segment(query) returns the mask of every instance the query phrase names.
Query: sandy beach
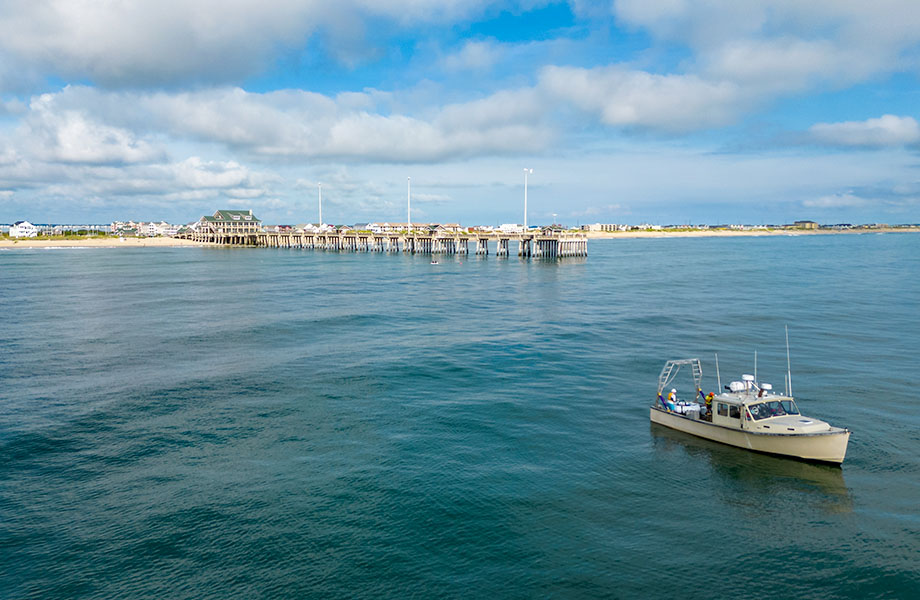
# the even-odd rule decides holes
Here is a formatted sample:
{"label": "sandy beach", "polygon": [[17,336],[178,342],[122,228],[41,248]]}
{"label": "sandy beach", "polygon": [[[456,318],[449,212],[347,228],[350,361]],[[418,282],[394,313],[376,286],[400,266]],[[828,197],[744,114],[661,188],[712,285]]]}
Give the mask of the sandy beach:
{"label": "sandy beach", "polygon": [[164,237],[148,238],[88,237],[82,238],[62,237],[57,239],[0,238],[0,248],[47,248],[51,247],[68,248],[81,248],[85,247],[106,248],[122,247],[126,248],[149,247],[207,246],[211,244],[182,239]]}
{"label": "sandy beach", "polygon": [[588,238],[593,239],[661,238],[726,237],[794,236],[821,235],[848,235],[882,233],[920,233],[920,227],[900,227],[898,228],[865,228],[842,230],[823,229],[819,230],[786,230],[782,229],[770,230],[698,230],[676,231],[651,231],[647,230],[619,232],[585,232]]}

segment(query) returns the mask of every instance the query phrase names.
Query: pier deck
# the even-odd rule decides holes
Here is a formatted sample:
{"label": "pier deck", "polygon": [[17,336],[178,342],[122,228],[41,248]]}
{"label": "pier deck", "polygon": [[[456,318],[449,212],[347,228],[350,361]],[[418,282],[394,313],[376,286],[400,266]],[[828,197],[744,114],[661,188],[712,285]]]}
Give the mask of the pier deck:
{"label": "pier deck", "polygon": [[490,242],[494,242],[495,256],[509,256],[509,248],[512,241],[517,242],[518,256],[526,258],[558,258],[587,256],[587,237],[582,234],[560,233],[494,234],[380,234],[355,232],[317,233],[299,231],[281,232],[260,232],[240,234],[188,231],[176,237],[198,241],[230,246],[248,246],[278,248],[293,248],[335,251],[368,252],[404,252],[418,254],[469,254],[472,246],[476,255],[490,255]]}

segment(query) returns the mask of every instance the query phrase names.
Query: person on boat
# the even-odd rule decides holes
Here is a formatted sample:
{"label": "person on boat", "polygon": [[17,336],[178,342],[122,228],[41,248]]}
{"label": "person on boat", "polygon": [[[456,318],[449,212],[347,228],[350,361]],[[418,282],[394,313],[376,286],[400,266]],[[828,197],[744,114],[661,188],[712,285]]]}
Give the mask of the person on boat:
{"label": "person on boat", "polygon": [[678,401],[676,389],[672,389],[668,396],[668,403],[669,409],[673,411],[676,410],[676,405]]}
{"label": "person on boat", "polygon": [[714,393],[710,392],[709,394],[705,396],[705,404],[707,411],[707,412],[711,412],[712,406],[712,402],[714,398]]}
{"label": "person on boat", "polygon": [[671,400],[671,394],[669,394],[669,397],[666,401],[665,399],[659,391],[658,398],[662,406],[662,407],[669,411],[676,411],[676,406]]}

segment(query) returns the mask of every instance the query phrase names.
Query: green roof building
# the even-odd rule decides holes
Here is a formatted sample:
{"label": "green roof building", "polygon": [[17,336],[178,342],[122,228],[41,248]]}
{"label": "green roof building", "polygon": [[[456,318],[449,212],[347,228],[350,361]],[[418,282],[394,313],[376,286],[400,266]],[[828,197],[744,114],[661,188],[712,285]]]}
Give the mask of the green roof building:
{"label": "green roof building", "polygon": [[203,216],[200,221],[199,231],[225,235],[230,235],[254,233],[262,231],[261,221],[253,215],[251,210],[218,210],[211,216]]}

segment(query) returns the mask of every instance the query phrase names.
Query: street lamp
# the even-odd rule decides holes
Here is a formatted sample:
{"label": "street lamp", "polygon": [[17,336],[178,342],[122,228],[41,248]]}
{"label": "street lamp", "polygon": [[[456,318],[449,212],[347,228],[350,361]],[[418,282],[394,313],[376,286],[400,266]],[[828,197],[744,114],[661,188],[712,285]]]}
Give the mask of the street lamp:
{"label": "street lamp", "polygon": [[322,213],[322,184],[318,182],[319,211],[319,222],[318,224],[320,228],[323,222]]}
{"label": "street lamp", "polygon": [[556,224],[556,221],[557,213],[553,213],[553,226],[557,225]]}
{"label": "street lamp", "polygon": [[527,219],[527,180],[528,174],[533,174],[533,169],[523,168],[524,174],[524,232],[526,233],[528,228]]}
{"label": "street lamp", "polygon": [[411,230],[411,177],[407,177],[407,235]]}

